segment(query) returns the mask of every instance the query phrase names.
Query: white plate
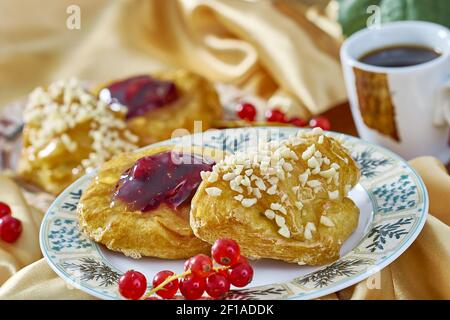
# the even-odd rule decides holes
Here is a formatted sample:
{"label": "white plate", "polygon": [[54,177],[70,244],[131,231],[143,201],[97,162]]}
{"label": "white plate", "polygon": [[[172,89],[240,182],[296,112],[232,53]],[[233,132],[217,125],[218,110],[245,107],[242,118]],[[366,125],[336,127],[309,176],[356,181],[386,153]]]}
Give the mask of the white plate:
{"label": "white plate", "polygon": [[[422,180],[404,160],[386,149],[349,136],[343,136],[354,158],[360,166],[362,177],[359,184],[350,192],[350,196],[360,209],[360,221],[357,229],[342,246],[340,259],[326,266],[316,267],[300,266],[266,259],[252,263],[255,273],[253,283],[244,289],[232,291],[227,298],[232,299],[312,299],[340,290],[365,279],[393,261],[410,246],[423,227],[428,209],[428,196]],[[87,238],[78,231],[76,208],[79,198],[92,179],[94,173],[79,179],[60,195],[49,209],[41,225],[40,238],[41,249],[50,266],[65,280],[73,286],[101,299],[122,299],[117,289],[117,280],[125,270],[134,269],[141,271],[150,279],[160,270],[169,269],[176,271],[182,271],[184,261],[146,258],[135,260],[111,251]],[[243,128],[207,132],[165,141],[157,144],[193,144],[218,148],[228,152],[235,152],[257,144],[257,139],[279,140],[296,133],[299,129],[293,128]],[[338,133],[328,132],[334,136]]]}

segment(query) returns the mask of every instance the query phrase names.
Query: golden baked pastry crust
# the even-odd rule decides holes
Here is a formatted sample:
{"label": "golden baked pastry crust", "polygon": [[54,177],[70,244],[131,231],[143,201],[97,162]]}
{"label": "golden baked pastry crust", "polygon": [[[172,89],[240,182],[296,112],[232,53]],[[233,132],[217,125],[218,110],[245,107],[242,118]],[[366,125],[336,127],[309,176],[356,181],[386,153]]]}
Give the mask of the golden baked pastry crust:
{"label": "golden baked pastry crust", "polygon": [[[187,258],[199,253],[208,253],[210,245],[195,237],[189,224],[189,216],[190,204],[183,204],[175,211],[163,203],[157,208],[143,214],[140,210],[129,210],[126,205],[118,201],[111,207],[111,199],[116,185],[122,173],[134,164],[134,162],[142,157],[173,149],[173,146],[161,146],[134,153],[123,154],[115,157],[103,165],[91,184],[84,192],[77,209],[79,216],[79,224],[84,233],[95,241],[103,244],[112,250],[121,252],[128,256],[135,258],[147,256],[171,259]],[[203,151],[205,156],[214,159],[222,156],[212,150],[195,148],[193,152],[199,154]]]}
{"label": "golden baked pastry crust", "polygon": [[52,194],[58,194],[80,177],[90,168],[94,168],[110,158],[113,154],[132,150],[136,148],[137,137],[131,134],[126,128],[124,110],[113,110],[106,103],[97,100],[95,96],[81,86],[75,78],[67,81],[60,81],[52,84],[47,88],[38,88],[30,94],[29,101],[24,114],[25,119],[22,148],[18,168],[19,175],[24,180],[31,183]]}
{"label": "golden baked pastry crust", "polygon": [[[233,172],[228,169],[218,171],[219,178],[213,183],[204,178],[192,200],[190,222],[196,236],[210,243],[221,237],[229,237],[235,239],[240,245],[243,254],[251,258],[269,258],[302,264],[314,265],[327,263],[338,258],[341,245],[358,226],[359,210],[350,198],[346,196],[348,192],[359,180],[359,170],[355,163],[342,146],[335,139],[323,136],[321,144],[317,143],[320,135],[301,136],[304,142],[297,145],[289,145],[290,150],[294,151],[298,158],[294,163],[290,176],[276,183],[279,194],[267,194],[270,184],[263,179],[267,187],[266,191],[260,191],[263,196],[259,198],[249,195],[246,186],[242,194],[230,188],[230,181],[224,181],[224,173]],[[308,169],[308,162],[302,159],[302,155],[311,144],[315,144],[315,150],[330,160],[330,165],[322,164],[322,171],[327,171],[333,162],[340,167],[338,178],[334,181],[319,174],[311,174],[308,181],[320,181],[322,188],[312,192],[314,199],[307,200],[310,194],[308,185],[302,186],[298,177]],[[284,236],[280,233],[282,228],[276,223],[274,218],[270,219],[264,214],[268,210],[274,212],[284,220],[289,232]],[[253,187],[256,180],[252,180],[252,175],[262,176],[259,164],[252,167],[253,174],[249,176]],[[255,204],[245,207],[239,197],[239,193],[246,199],[257,199]],[[287,213],[283,214],[270,206],[275,203],[282,204]],[[221,190],[220,195],[211,195],[206,191],[210,188],[217,188]],[[294,205],[295,201],[299,200],[299,193],[302,204]],[[284,194],[287,205],[280,200]],[[231,170],[237,165],[230,165]],[[326,226],[331,222],[333,226]],[[310,224],[314,224],[313,231]]]}
{"label": "golden baked pastry crust", "polygon": [[[196,129],[204,131],[212,127],[214,121],[222,118],[222,107],[220,103],[218,95],[213,84],[201,76],[185,70],[164,71],[156,72],[150,76],[163,80],[170,81],[175,83],[179,96],[177,100],[170,104],[156,109],[151,110],[143,116],[139,116],[129,119],[127,123],[130,130],[140,138],[140,145],[145,146],[155,142],[172,138],[173,132],[178,129],[184,129],[190,133],[194,133],[194,121],[201,121],[201,128]],[[100,85],[96,90],[97,94],[110,83]],[[178,135],[183,132],[179,131]]]}

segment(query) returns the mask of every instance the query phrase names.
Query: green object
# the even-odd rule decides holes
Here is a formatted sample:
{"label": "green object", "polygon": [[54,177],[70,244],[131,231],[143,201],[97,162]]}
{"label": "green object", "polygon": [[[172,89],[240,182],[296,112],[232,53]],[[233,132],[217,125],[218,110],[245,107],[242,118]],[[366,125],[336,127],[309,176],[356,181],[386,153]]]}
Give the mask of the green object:
{"label": "green object", "polygon": [[407,20],[417,20],[434,22],[450,28],[450,0],[339,0],[339,22],[342,26],[344,35],[348,36],[357,31],[366,27],[368,23],[373,22],[377,20],[382,23],[394,21]]}

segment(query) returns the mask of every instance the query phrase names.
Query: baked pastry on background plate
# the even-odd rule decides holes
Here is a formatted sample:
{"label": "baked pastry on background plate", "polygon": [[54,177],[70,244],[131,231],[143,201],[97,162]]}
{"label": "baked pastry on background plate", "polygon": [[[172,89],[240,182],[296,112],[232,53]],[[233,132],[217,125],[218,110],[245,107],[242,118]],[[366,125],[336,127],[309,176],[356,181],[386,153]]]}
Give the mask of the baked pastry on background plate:
{"label": "baked pastry on background plate", "polygon": [[209,129],[213,121],[222,118],[222,108],[216,91],[212,83],[199,75],[183,70],[157,72],[151,75],[141,75],[115,81],[100,86],[95,90],[100,98],[107,102],[118,102],[127,107],[127,121],[129,129],[140,138],[140,145],[144,146],[159,141],[171,138],[175,129],[184,129],[194,133],[194,121],[202,121],[201,131]]}
{"label": "baked pastry on background plate", "polygon": [[228,156],[222,161],[217,163],[211,172],[203,174],[204,178],[192,200],[190,222],[192,228],[196,236],[210,243],[222,237],[230,237],[238,242],[244,255],[253,258],[269,258],[302,264],[315,265],[329,262],[338,258],[341,245],[358,226],[359,210],[347,194],[357,183],[360,175],[358,167],[345,148],[336,140],[323,134],[321,129],[316,128],[311,131],[294,136],[284,141],[266,144],[255,150]]}
{"label": "baked pastry on background plate", "polygon": [[208,253],[210,244],[195,237],[189,224],[190,199],[201,181],[201,172],[208,172],[215,163],[213,159],[221,159],[222,155],[211,149],[194,148],[191,152],[183,152],[172,146],[161,146],[134,153],[128,153],[117,156],[103,165],[91,184],[83,194],[78,206],[79,224],[84,233],[94,240],[105,245],[112,250],[121,252],[128,256],[135,258],[147,256],[172,259],[187,258],[199,253]]}
{"label": "baked pastry on background plate", "polygon": [[59,193],[87,171],[91,170],[110,158],[115,154],[132,150],[137,147],[138,137],[131,133],[126,127],[125,116],[126,109],[118,104],[113,106],[101,101],[84,87],[75,78],[67,81],[62,80],[51,84],[46,88],[39,87],[30,94],[24,114],[23,144],[18,168],[19,174],[24,180],[34,184],[46,191],[55,194]]}

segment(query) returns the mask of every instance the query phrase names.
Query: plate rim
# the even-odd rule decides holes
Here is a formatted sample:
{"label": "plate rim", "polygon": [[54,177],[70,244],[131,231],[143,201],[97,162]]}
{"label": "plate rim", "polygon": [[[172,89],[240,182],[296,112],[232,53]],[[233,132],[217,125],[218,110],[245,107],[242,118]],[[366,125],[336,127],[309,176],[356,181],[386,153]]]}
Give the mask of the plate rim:
{"label": "plate rim", "polygon": [[[352,277],[347,277],[339,280],[329,286],[308,292],[299,293],[282,298],[288,300],[298,300],[313,299],[330,294],[351,286],[366,279],[375,273],[380,271],[393,262],[402,254],[407,250],[416,239],[424,227],[429,212],[429,196],[426,186],[418,172],[404,159],[394,152],[386,148],[375,143],[366,141],[351,135],[333,131],[325,131],[325,133],[330,133],[335,136],[343,136],[349,140],[379,149],[384,153],[398,162],[406,166],[408,170],[412,173],[422,191],[423,197],[423,208],[418,215],[418,221],[414,229],[409,231],[407,237],[400,246],[395,248],[392,252],[382,258],[378,261],[368,266],[366,270]],[[97,170],[86,174],[79,178],[71,184],[60,194],[56,198],[46,212],[41,223],[39,233],[39,243],[41,251],[47,263],[55,273],[67,283],[75,288],[85,292],[97,298],[108,300],[113,300],[118,299],[84,285],[81,281],[77,282],[63,272],[52,259],[45,246],[45,228],[53,210],[61,200],[66,197],[76,185],[81,184],[87,179],[93,177]],[[253,127],[218,129],[208,132],[226,132],[240,130],[249,130],[254,131],[276,129],[282,131],[290,131],[293,133],[300,131],[309,131],[312,129],[302,128],[283,127],[271,126]],[[134,152],[161,145],[168,144],[176,139],[182,139],[183,137],[177,137],[155,143],[135,150]],[[95,241],[91,240],[94,244],[102,259],[106,261],[107,265],[111,266],[109,262],[104,258]],[[189,135],[185,137],[193,137],[207,133],[207,131]],[[345,255],[340,257],[340,259],[352,253],[351,251]],[[320,267],[323,268],[331,264],[327,264]],[[372,221],[375,214],[373,213]]]}

